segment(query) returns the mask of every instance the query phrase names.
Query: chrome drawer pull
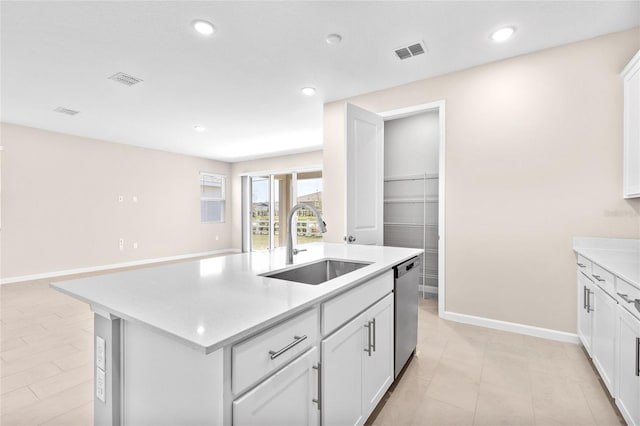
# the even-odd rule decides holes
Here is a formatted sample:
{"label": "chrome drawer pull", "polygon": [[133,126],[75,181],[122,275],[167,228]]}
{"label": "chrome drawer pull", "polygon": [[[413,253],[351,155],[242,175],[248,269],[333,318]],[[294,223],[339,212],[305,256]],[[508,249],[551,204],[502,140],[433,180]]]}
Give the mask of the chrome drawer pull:
{"label": "chrome drawer pull", "polygon": [[307,338],[306,334],[302,336],[294,336],[295,340],[286,346],[281,349],[277,351],[269,351],[270,357],[272,360],[278,357],[287,351],[306,339],[308,339]]}
{"label": "chrome drawer pull", "polygon": [[627,294],[617,293],[618,296],[622,298],[625,302],[630,303],[634,303],[634,300],[632,300],[628,299],[628,295]]}
{"label": "chrome drawer pull", "polygon": [[577,265],[578,266],[581,268],[585,268],[587,266],[583,264],[578,262]]}
{"label": "chrome drawer pull", "polygon": [[585,286],[583,286],[583,309],[587,309],[587,287]]}
{"label": "chrome drawer pull", "polygon": [[597,281],[602,282],[606,280],[602,278],[599,275],[593,274],[592,275]]}
{"label": "chrome drawer pull", "polygon": [[373,341],[372,348],[375,353],[376,350],[376,332],[377,334],[376,327],[376,320],[374,317],[372,321],[373,329]]}
{"label": "chrome drawer pull", "polygon": [[587,313],[593,312],[594,311],[591,306],[591,302],[590,297],[593,293],[591,290],[587,290]]}
{"label": "chrome drawer pull", "polygon": [[321,364],[319,361],[317,366],[312,366],[313,369],[317,370],[317,393],[317,399],[312,399],[312,403],[313,402],[317,404],[317,409],[321,411],[321,395],[322,389],[321,382],[322,384],[321,375]]}
{"label": "chrome drawer pull", "polygon": [[363,351],[367,352],[369,357],[373,356],[372,355],[372,346],[373,348],[371,334],[372,328],[371,321],[368,321],[366,325],[363,326],[367,329],[368,333],[368,337],[367,348]]}
{"label": "chrome drawer pull", "polygon": [[636,376],[640,377],[640,337],[636,337],[636,370],[635,374]]}

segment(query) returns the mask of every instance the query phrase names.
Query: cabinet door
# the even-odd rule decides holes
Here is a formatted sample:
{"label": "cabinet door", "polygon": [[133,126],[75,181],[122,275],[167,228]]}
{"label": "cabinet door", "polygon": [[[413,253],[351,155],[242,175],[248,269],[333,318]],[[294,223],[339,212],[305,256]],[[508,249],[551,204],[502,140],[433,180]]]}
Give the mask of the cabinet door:
{"label": "cabinet door", "polygon": [[341,328],[321,343],[322,359],[322,425],[361,425],[365,420],[362,407],[363,393],[363,356],[367,347],[367,340],[365,312]]}
{"label": "cabinet door", "polygon": [[367,336],[371,341],[371,352],[363,352],[364,358],[364,371],[363,404],[365,419],[371,413],[392,383],[394,378],[394,335],[393,294],[390,294],[368,310],[366,320],[369,326]]}
{"label": "cabinet door", "polygon": [[616,380],[618,390],[617,393],[616,403],[627,423],[631,425],[640,425],[640,320],[636,319],[623,308],[618,306],[617,310],[618,314],[617,318],[618,334],[618,348]]}
{"label": "cabinet door", "polygon": [[616,341],[616,310],[617,302],[596,285],[594,290],[593,323],[593,335],[592,339],[593,361],[612,397],[616,398],[614,384]]}
{"label": "cabinet door", "polygon": [[240,398],[233,402],[233,425],[318,425],[319,421],[319,411],[315,401],[318,397],[318,382],[319,378],[317,374],[318,351],[315,347]]}
{"label": "cabinet door", "polygon": [[578,271],[578,280],[577,291],[578,299],[578,335],[582,343],[590,356],[592,356],[592,322],[593,314],[591,309],[593,304],[593,284],[585,275]]}

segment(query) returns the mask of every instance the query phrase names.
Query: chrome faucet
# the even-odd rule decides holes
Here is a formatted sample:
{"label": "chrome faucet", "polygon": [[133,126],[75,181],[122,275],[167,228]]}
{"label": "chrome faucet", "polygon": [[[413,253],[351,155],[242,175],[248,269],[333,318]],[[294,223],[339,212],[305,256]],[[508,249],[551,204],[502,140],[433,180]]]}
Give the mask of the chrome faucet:
{"label": "chrome faucet", "polygon": [[286,264],[292,264],[294,255],[301,251],[305,251],[307,249],[299,250],[293,248],[292,226],[292,222],[294,214],[297,210],[305,208],[312,210],[314,213],[321,232],[324,233],[326,232],[326,226],[320,214],[316,208],[312,205],[302,203],[298,203],[291,209],[288,215],[287,244],[287,257]]}

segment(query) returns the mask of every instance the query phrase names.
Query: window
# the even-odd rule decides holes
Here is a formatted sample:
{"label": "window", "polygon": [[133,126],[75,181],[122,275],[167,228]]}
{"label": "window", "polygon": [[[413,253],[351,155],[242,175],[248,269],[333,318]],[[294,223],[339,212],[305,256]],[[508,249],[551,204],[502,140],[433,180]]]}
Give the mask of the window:
{"label": "window", "polygon": [[209,223],[224,222],[225,204],[225,192],[226,176],[200,172],[200,193],[201,215],[201,223]]}

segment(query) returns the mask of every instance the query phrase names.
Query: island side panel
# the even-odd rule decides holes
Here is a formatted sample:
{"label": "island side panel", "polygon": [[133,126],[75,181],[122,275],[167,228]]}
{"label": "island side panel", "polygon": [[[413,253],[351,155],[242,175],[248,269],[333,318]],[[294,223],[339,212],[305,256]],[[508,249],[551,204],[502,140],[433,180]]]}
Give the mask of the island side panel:
{"label": "island side panel", "polygon": [[121,349],[121,319],[108,316],[108,318],[98,313],[94,313],[94,425],[99,426],[108,425],[117,426],[121,425]]}
{"label": "island side panel", "polygon": [[123,351],[123,396],[123,425],[223,425],[224,378],[223,348],[209,354],[205,354],[136,323],[123,321],[122,333]]}

